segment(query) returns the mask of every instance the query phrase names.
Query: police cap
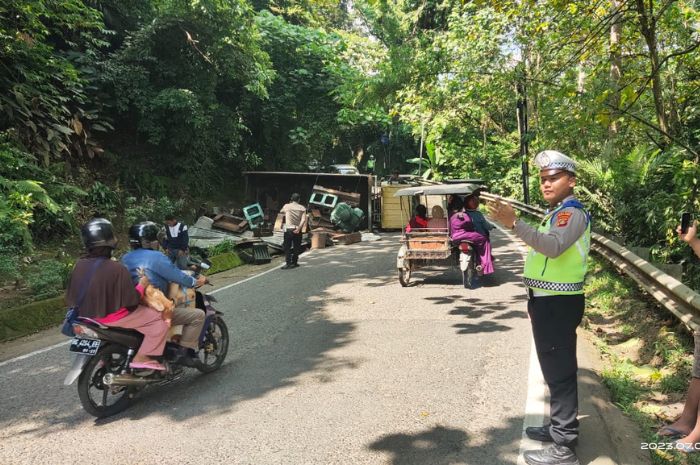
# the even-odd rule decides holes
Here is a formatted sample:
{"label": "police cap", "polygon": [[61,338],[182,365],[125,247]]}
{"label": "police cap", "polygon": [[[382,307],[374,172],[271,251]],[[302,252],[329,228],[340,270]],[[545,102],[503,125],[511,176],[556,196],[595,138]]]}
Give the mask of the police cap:
{"label": "police cap", "polygon": [[[534,161],[540,171],[566,171],[574,175],[576,174],[576,163],[574,160],[560,152],[553,150],[546,150],[537,154]],[[551,175],[555,173],[547,173]]]}

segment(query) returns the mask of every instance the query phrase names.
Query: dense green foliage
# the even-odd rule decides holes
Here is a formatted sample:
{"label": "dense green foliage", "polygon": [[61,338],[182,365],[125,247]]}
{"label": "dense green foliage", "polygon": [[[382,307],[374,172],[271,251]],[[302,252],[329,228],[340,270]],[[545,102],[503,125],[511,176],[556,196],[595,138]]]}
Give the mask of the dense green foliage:
{"label": "dense green foliage", "polygon": [[[435,179],[482,177],[500,194],[522,197],[520,141],[529,143],[528,163],[540,149],[555,148],[581,161],[580,187],[585,201],[592,207],[597,228],[651,248],[655,257],[674,262],[692,256],[673,233],[681,210],[699,212],[700,67],[700,13],[696,3],[686,0],[513,1],[409,0],[359,0],[351,3],[322,0],[164,0],[90,1],[11,0],[0,7],[0,248],[14,256],[27,253],[35,241],[65,237],[87,217],[97,212],[115,219],[120,226],[140,218],[160,219],[166,212],[181,212],[209,198],[236,195],[242,169],[306,170],[315,165],[350,162],[363,168],[370,154],[376,158],[376,171],[385,174],[396,167]],[[529,130],[521,134],[516,113],[518,103],[527,110]],[[536,172],[529,178],[531,199],[539,200]],[[691,263],[688,275],[691,283],[700,288],[700,274]]]}
{"label": "dense green foliage", "polygon": [[[656,258],[675,261],[692,257],[690,250],[676,239],[675,231],[681,210],[700,213],[698,136],[700,128],[698,117],[699,26],[700,12],[696,3],[687,1],[619,0],[589,2],[552,0],[537,2],[503,1],[464,2],[447,0],[423,2],[366,0],[359,5],[372,33],[386,46],[387,55],[371,87],[379,100],[391,105],[389,110],[411,126],[417,139],[423,133],[428,149],[425,175],[436,177],[482,177],[490,181],[494,192],[522,197],[516,103],[525,101],[530,128],[522,137],[528,142],[531,156],[541,149],[554,148],[574,156],[581,162],[580,186],[585,201],[592,207],[596,229],[623,237],[627,243],[650,246]],[[692,258],[688,275],[693,286],[700,288],[700,273]],[[535,175],[530,177],[530,198],[540,199]]]}

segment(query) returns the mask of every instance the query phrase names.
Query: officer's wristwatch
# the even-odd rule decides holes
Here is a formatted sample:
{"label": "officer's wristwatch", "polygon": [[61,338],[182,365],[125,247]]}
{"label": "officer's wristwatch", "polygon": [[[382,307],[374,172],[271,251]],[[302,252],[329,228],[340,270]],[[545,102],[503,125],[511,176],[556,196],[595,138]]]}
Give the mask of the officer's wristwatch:
{"label": "officer's wristwatch", "polygon": [[517,223],[519,219],[517,218],[516,218],[510,228],[512,230],[514,230]]}

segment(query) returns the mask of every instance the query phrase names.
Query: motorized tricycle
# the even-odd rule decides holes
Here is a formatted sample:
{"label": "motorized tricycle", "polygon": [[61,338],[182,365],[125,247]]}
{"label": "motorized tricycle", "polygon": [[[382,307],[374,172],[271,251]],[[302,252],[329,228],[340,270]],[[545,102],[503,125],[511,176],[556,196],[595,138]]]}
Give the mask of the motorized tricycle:
{"label": "motorized tricycle", "polygon": [[438,268],[459,269],[464,287],[470,289],[476,286],[477,278],[481,268],[478,255],[473,244],[467,240],[453,241],[451,237],[449,214],[449,197],[454,196],[466,197],[476,192],[483,187],[478,183],[460,183],[414,186],[398,190],[394,195],[398,197],[413,197],[417,202],[401,202],[404,224],[408,223],[412,212],[405,212],[404,204],[421,202],[430,211],[432,206],[439,205],[446,214],[443,222],[431,219],[426,228],[411,228],[407,231],[406,226],[402,230],[401,245],[397,257],[397,266],[399,282],[404,287],[408,286],[413,272],[423,268]]}

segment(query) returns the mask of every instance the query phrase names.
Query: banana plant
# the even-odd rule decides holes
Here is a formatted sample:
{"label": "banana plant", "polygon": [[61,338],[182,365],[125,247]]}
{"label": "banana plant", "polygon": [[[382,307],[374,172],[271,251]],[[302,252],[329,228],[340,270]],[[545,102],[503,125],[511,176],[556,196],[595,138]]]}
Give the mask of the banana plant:
{"label": "banana plant", "polygon": [[422,167],[421,164],[421,158],[416,158],[408,159],[407,162],[413,164],[418,165],[416,170],[417,174],[421,176],[425,179],[442,180],[442,174],[441,169],[445,164],[446,160],[439,149],[434,142],[430,141],[425,144],[426,153],[422,160]]}

